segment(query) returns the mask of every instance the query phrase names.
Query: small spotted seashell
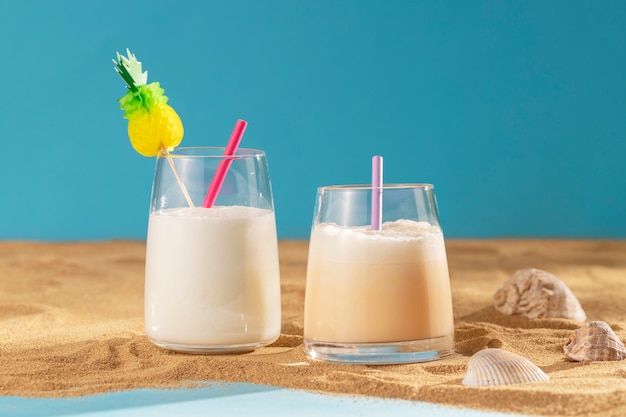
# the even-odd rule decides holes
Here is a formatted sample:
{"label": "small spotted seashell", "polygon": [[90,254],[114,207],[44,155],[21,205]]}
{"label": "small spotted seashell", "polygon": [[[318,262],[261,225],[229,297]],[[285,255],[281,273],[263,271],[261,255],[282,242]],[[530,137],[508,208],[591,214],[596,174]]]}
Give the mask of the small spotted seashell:
{"label": "small spotted seashell", "polygon": [[611,361],[622,360],[626,358],[626,350],[622,342],[607,323],[600,321],[593,321],[586,324],[572,333],[569,339],[563,347],[565,355],[570,361]]}
{"label": "small spotted seashell", "polygon": [[470,386],[487,386],[504,385],[520,383],[539,382],[549,380],[549,376],[529,360],[516,354],[502,349],[490,348],[479,351],[473,355],[468,362],[466,375],[462,382],[463,385]]}
{"label": "small spotted seashell", "polygon": [[501,288],[496,291],[494,298],[494,307],[500,312],[507,315],[522,315],[531,319],[540,318],[565,318],[582,322],[586,321],[586,315],[578,300],[564,282],[548,272],[532,268],[530,269],[521,269],[514,272],[509,279],[502,284]]}

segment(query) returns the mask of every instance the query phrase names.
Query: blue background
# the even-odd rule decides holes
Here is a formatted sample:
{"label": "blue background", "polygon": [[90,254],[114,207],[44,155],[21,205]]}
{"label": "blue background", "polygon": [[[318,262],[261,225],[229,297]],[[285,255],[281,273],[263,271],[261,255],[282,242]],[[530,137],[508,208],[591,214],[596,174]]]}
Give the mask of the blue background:
{"label": "blue background", "polygon": [[250,122],[242,146],[264,149],[269,157],[280,238],[308,238],[316,186],[370,181],[371,155],[385,156],[385,182],[427,182],[435,184],[446,237],[626,237],[626,1],[296,1],[69,1],[1,0],[0,5],[0,41],[2,53],[0,107],[0,239],[73,240],[145,237],[154,159],[142,157],[131,149],[117,99],[125,93],[123,82],[113,70],[112,57],[129,47],[149,71],[149,81],[160,81],[187,129],[182,145],[224,146],[237,117]]}

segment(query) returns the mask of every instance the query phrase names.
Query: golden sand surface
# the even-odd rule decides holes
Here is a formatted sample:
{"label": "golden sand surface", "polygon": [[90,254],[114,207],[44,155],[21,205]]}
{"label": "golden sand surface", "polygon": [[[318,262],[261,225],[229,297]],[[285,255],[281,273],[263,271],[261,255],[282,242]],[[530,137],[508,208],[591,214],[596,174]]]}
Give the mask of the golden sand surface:
{"label": "golden sand surface", "polygon": [[[139,388],[175,388],[193,386],[200,381],[248,382],[323,393],[414,400],[476,409],[541,415],[576,416],[626,416],[626,361],[580,363],[567,361],[562,349],[570,334],[583,323],[562,319],[529,319],[519,316],[504,316],[493,308],[493,294],[516,269],[535,267],[553,273],[569,286],[587,313],[587,321],[605,320],[623,341],[626,335],[626,241],[593,240],[447,240],[455,322],[456,354],[442,360],[417,364],[387,365],[340,365],[308,360],[302,349],[304,290],[308,242],[304,241],[283,241],[279,243],[282,297],[282,334],[276,343],[247,354],[227,355],[188,355],[157,348],[146,339],[143,327],[143,285],[145,242],[128,241],[59,243],[0,241],[0,396],[65,397]],[[528,358],[550,376],[550,381],[493,387],[466,387],[461,384],[471,354],[488,347],[500,347]]]}

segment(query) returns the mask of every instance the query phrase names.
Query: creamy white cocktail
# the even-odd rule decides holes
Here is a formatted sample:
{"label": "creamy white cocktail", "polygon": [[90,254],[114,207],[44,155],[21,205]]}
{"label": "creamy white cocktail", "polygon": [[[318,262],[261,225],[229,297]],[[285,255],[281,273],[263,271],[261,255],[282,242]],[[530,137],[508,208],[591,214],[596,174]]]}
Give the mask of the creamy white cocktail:
{"label": "creamy white cocktail", "polygon": [[119,101],[128,123],[128,134],[133,148],[143,156],[157,156],[157,162],[153,181],[147,241],[145,288],[145,327],[148,338],[156,344],[166,348],[197,353],[218,353],[250,350],[270,343],[279,337],[281,313],[276,230],[268,165],[264,151],[238,148],[248,122],[238,119],[225,147],[175,148],[180,144],[184,134],[183,124],[158,82],[147,83],[147,71],[143,71],[141,62],[127,48],[127,56],[117,55],[115,70],[127,84],[127,92]]}
{"label": "creamy white cocktail", "polygon": [[275,221],[273,211],[251,207],[228,206],[208,208],[179,208],[156,211],[150,215],[148,231],[145,290],[145,327],[148,338],[158,345],[180,350],[198,351],[243,350],[273,342],[280,334],[281,317],[279,272]]}
{"label": "creamy white cocktail", "polygon": [[220,353],[248,351],[271,343],[279,337],[281,324],[280,282],[276,226],[268,167],[264,152],[251,149],[239,149],[235,152],[219,148],[178,148],[167,157],[158,157],[153,186],[147,240],[145,283],[145,330],[148,338],[156,344],[169,349],[197,353]]}

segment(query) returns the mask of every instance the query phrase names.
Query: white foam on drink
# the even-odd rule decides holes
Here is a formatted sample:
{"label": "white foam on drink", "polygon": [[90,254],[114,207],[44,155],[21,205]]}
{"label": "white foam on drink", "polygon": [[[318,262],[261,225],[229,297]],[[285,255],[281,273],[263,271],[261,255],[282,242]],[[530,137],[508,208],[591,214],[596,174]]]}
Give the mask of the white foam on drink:
{"label": "white foam on drink", "polygon": [[383,223],[381,230],[373,230],[368,226],[340,226],[334,223],[325,223],[319,224],[316,228],[321,232],[331,236],[336,236],[340,234],[353,235],[355,238],[360,237],[367,239],[380,239],[407,240],[422,239],[429,236],[441,234],[441,230],[438,226],[434,226],[427,222],[422,221],[418,222],[405,219],[401,219],[396,221]]}
{"label": "white foam on drink", "polygon": [[312,233],[311,240],[325,242],[316,246],[320,257],[327,259],[344,259],[354,257],[364,261],[379,262],[394,262],[401,253],[409,253],[424,259],[445,259],[446,255],[443,234],[440,228],[427,222],[401,219],[391,222],[384,222],[381,230],[371,230],[369,226],[340,226],[334,223],[322,223],[315,226]]}
{"label": "white foam on drink", "polygon": [[203,207],[196,207],[192,208],[188,207],[176,208],[160,210],[152,214],[157,215],[163,215],[190,218],[205,219],[217,218],[222,219],[238,219],[256,217],[267,215],[272,212],[268,210],[253,207],[239,206],[215,206],[210,209],[207,209]]}

